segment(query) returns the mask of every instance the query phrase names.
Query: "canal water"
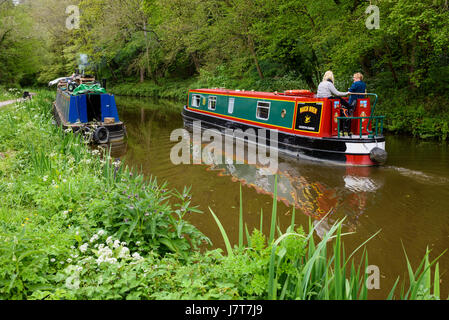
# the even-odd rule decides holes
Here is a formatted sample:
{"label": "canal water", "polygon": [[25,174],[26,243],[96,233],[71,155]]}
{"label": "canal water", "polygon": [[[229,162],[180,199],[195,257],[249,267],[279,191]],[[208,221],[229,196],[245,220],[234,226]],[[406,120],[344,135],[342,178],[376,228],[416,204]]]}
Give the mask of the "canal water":
{"label": "canal water", "polygon": [[[345,250],[348,254],[376,232],[381,232],[367,243],[370,264],[380,269],[380,289],[371,289],[368,296],[373,299],[385,299],[399,275],[401,280],[408,279],[405,250],[413,268],[417,268],[428,247],[431,251],[431,260],[449,248],[449,150],[447,144],[389,135],[386,142],[389,158],[385,166],[372,168],[350,168],[309,161],[279,158],[278,175],[278,220],[283,232],[289,226],[292,216],[292,207],[296,206],[295,222],[306,230],[310,219],[315,224],[324,218],[316,232],[319,237],[336,221],[344,218],[344,232],[354,232],[344,237]],[[139,169],[147,176],[154,175],[161,181],[167,181],[170,187],[181,191],[184,186],[191,186],[192,203],[199,206],[203,213],[191,215],[188,219],[212,240],[214,247],[224,248],[224,243],[218,228],[208,208],[215,212],[233,242],[237,244],[238,238],[240,183],[242,188],[244,221],[250,231],[260,226],[261,210],[263,214],[263,229],[269,234],[274,185],[274,176],[262,167],[246,164],[205,165],[186,164],[174,165],[170,159],[170,151],[177,142],[170,142],[170,135],[173,130],[183,128],[181,113],[182,102],[121,97],[116,97],[120,118],[125,122],[128,135],[127,145],[121,158],[127,165]],[[449,251],[440,258],[441,290],[443,297],[447,299],[449,292]]]}

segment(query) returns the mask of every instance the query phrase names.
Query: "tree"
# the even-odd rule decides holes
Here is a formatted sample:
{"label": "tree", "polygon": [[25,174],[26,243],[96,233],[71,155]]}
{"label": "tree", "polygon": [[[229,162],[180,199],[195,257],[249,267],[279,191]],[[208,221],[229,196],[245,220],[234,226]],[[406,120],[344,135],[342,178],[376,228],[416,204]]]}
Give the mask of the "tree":
{"label": "tree", "polygon": [[0,83],[4,83],[9,85],[30,84],[34,75],[38,72],[41,55],[39,54],[41,50],[40,39],[33,31],[33,24],[29,14],[30,7],[23,5],[14,5],[12,1],[4,1],[0,3]]}

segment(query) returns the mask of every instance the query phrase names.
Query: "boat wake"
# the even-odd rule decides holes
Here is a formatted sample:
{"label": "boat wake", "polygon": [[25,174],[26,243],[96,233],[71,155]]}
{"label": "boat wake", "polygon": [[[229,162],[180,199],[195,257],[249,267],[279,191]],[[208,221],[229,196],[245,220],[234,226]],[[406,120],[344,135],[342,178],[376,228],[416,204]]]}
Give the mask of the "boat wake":
{"label": "boat wake", "polygon": [[398,167],[392,166],[387,166],[389,167],[385,167],[385,169],[390,169],[397,172],[403,176],[413,179],[418,182],[427,184],[436,185],[442,185],[449,184],[449,179],[445,177],[442,177],[422,172],[422,171],[413,170],[405,168]]}

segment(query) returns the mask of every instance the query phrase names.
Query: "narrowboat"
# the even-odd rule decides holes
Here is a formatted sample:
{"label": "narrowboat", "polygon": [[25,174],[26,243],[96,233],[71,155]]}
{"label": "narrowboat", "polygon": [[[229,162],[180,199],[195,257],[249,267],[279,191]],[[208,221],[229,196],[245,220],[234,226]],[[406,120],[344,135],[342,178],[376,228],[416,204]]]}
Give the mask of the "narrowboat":
{"label": "narrowboat", "polygon": [[[202,128],[215,128],[225,133],[226,129],[239,129],[244,131],[251,128],[255,130],[262,129],[277,130],[277,144],[279,152],[294,157],[310,158],[314,160],[322,160],[352,166],[374,166],[384,164],[387,157],[385,149],[385,138],[382,132],[384,116],[375,116],[375,105],[377,101],[377,94],[363,93],[364,99],[358,99],[356,107],[351,117],[342,117],[340,111],[342,106],[339,99],[317,98],[315,93],[308,90],[289,90],[282,92],[261,92],[215,88],[213,89],[192,89],[188,91],[188,100],[182,112],[185,125],[189,126],[195,121],[201,121]],[[351,120],[351,135],[343,136],[340,132],[343,120]],[[371,107],[371,98],[375,99]],[[267,138],[267,145],[271,142]]]}
{"label": "narrowboat", "polygon": [[64,130],[70,129],[74,132],[82,132],[88,141],[97,144],[115,143],[124,140],[126,133],[126,129],[123,122],[119,118],[115,101],[114,95],[107,93],[105,87],[105,81],[103,81],[103,86],[95,82],[95,78],[82,75],[75,74],[70,77],[57,78],[48,85],[57,84],[57,90],[56,99],[53,103],[53,113],[56,123],[62,126]]}

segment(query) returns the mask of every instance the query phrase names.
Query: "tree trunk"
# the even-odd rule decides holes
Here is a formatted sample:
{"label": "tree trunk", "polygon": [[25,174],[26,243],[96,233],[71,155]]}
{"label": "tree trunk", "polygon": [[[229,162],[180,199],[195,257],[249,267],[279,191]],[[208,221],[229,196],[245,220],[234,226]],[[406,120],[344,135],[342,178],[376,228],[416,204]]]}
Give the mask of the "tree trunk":
{"label": "tree trunk", "polygon": [[254,41],[253,40],[250,34],[248,34],[248,45],[254,60],[255,65],[260,78],[260,79],[264,79],[264,77],[261,69],[260,66],[255,49]]}
{"label": "tree trunk", "polygon": [[415,71],[416,61],[416,43],[417,42],[413,41],[411,49],[410,58],[410,62],[408,70],[409,74],[409,84],[412,89],[416,89],[417,86],[414,80],[411,79],[411,77]]}
{"label": "tree trunk", "polygon": [[[144,20],[144,27],[145,31],[144,32],[146,48],[146,62],[148,75],[151,75],[152,73],[150,66],[149,59],[149,51],[148,38],[148,34],[146,30],[146,23]],[[143,82],[142,77],[141,75],[141,82]]]}
{"label": "tree trunk", "polygon": [[392,53],[390,48],[387,43],[385,43],[385,47],[388,54],[388,63],[387,61],[390,70],[392,73],[392,74],[395,84],[398,84],[398,79],[397,74],[392,61]]}
{"label": "tree trunk", "polygon": [[143,83],[144,81],[145,68],[144,67],[140,67],[140,83]]}
{"label": "tree trunk", "polygon": [[198,74],[200,71],[200,65],[199,60],[196,54],[196,52],[193,52],[191,55],[192,60],[195,66],[195,69]]}
{"label": "tree trunk", "polygon": [[305,76],[305,80],[307,84],[308,85],[310,90],[313,92],[315,92],[317,88],[313,80],[313,76],[311,75],[306,77]]}

